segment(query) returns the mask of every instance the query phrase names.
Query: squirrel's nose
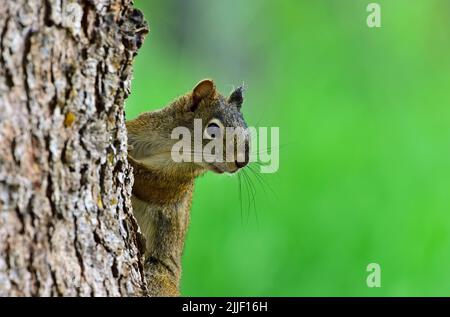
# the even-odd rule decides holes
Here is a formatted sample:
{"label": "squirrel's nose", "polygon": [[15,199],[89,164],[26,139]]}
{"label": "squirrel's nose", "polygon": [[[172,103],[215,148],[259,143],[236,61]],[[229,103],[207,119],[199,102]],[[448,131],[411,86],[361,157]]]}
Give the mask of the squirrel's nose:
{"label": "squirrel's nose", "polygon": [[245,167],[248,163],[248,161],[241,162],[237,161],[235,161],[235,165],[239,168]]}
{"label": "squirrel's nose", "polygon": [[239,168],[245,167],[249,162],[249,146],[247,141],[245,145],[244,161],[241,161],[241,162],[237,160],[235,161],[235,165]]}

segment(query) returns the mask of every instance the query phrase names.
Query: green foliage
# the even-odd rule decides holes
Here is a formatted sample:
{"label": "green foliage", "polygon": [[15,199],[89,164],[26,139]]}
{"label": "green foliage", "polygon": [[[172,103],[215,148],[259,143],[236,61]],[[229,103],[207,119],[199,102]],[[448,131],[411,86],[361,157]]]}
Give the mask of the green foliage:
{"label": "green foliage", "polygon": [[[255,200],[243,189],[242,215],[237,177],[210,174],[198,179],[184,258],[182,293],[189,296],[369,296],[450,295],[450,261],[450,93],[449,26],[450,4],[447,0],[377,1],[382,6],[382,28],[371,29],[366,26],[366,6],[370,1],[344,1],[340,0],[290,1],[235,0],[227,1],[141,1],[135,3],[143,10],[151,30],[136,60],[132,94],[127,101],[127,117],[131,118],[143,111],[159,108],[193,87],[198,80],[207,77],[213,78],[221,91],[227,92],[244,81],[248,89],[243,109],[249,125],[280,126],[280,170],[274,175],[262,175],[264,182],[252,176],[256,191]],[[374,290],[366,286],[366,265],[372,262],[381,264],[382,287]]]}

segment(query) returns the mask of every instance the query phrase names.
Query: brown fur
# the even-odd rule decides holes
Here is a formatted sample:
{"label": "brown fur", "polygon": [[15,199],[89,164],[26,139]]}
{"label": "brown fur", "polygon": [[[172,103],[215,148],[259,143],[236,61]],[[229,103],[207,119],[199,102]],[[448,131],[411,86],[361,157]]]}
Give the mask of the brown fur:
{"label": "brown fur", "polygon": [[247,128],[240,110],[242,100],[235,101],[235,97],[226,99],[216,91],[214,83],[210,80],[203,80],[189,93],[179,98],[166,108],[157,111],[144,113],[137,118],[127,122],[129,150],[129,161],[133,168],[134,180],[132,202],[135,216],[146,239],[145,266],[150,295],[157,296],[179,296],[179,282],[181,275],[181,258],[190,217],[190,211],[195,177],[199,176],[209,170],[216,171],[223,171],[233,173],[239,169],[235,163],[223,163],[219,168],[213,164],[202,162],[197,163],[191,162],[176,163],[171,158],[170,151],[176,140],[170,138],[171,131],[176,127],[181,126],[188,127],[192,132],[194,118],[201,118],[205,125],[213,118],[219,118],[225,126],[241,127]]}

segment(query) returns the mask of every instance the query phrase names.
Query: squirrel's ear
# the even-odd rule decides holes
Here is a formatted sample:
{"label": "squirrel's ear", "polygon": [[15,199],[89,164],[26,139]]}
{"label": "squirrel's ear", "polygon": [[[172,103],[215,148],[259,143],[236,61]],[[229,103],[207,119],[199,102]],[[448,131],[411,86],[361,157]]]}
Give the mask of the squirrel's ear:
{"label": "squirrel's ear", "polygon": [[191,107],[191,111],[193,111],[197,108],[200,101],[204,99],[213,95],[215,91],[215,85],[213,81],[209,79],[205,79],[201,81],[194,87],[192,94],[193,98],[193,103]]}
{"label": "squirrel's ear", "polygon": [[242,86],[240,86],[232,92],[228,99],[229,104],[230,103],[233,103],[237,105],[238,109],[240,108],[243,102],[243,90],[244,90]]}

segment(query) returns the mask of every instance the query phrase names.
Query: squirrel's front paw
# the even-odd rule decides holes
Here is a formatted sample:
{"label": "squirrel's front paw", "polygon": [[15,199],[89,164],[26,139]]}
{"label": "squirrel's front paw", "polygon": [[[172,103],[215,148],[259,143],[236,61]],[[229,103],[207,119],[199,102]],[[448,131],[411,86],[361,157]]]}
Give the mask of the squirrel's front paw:
{"label": "squirrel's front paw", "polygon": [[170,276],[163,274],[151,274],[149,277],[146,273],[147,284],[148,282],[149,296],[166,297],[173,297],[180,296],[180,294],[177,286]]}
{"label": "squirrel's front paw", "polygon": [[180,296],[179,289],[179,279],[175,273],[171,271],[159,261],[155,261],[155,259],[150,260],[148,259],[145,265],[145,276],[147,283],[150,296],[165,297]]}

